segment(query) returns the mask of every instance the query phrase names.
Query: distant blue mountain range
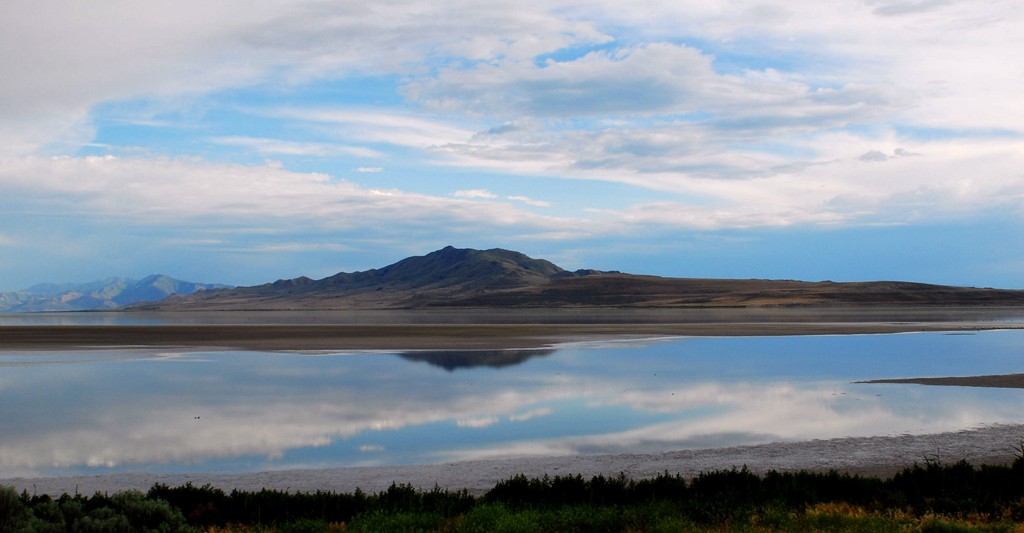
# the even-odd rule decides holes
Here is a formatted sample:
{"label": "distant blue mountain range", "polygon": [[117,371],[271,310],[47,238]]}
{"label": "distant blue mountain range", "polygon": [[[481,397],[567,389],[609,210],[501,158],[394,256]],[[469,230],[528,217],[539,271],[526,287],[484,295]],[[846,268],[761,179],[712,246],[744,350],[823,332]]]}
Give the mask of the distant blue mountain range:
{"label": "distant blue mountain range", "polygon": [[172,294],[188,295],[205,290],[232,287],[228,285],[195,283],[156,274],[140,280],[127,278],[113,277],[86,283],[50,283],[37,285],[24,290],[0,293],[0,312],[14,313],[19,312],[68,311],[110,309],[141,302],[151,302],[158,301]]}

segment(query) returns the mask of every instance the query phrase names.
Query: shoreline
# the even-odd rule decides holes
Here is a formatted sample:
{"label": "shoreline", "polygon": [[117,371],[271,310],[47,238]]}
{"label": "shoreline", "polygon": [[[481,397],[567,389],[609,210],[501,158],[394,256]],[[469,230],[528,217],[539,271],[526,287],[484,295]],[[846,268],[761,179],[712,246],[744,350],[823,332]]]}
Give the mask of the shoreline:
{"label": "shoreline", "polygon": [[859,381],[854,383],[897,384],[909,384],[931,386],[954,386],[1000,388],[1024,388],[1024,374],[1012,374],[964,376],[921,377],[911,378],[882,379]]}
{"label": "shoreline", "polygon": [[1024,323],[1016,322],[731,322],[707,323],[549,324],[395,324],[285,325],[281,324],[223,325],[0,325],[0,351],[27,350],[31,351],[115,348],[147,349],[156,348],[200,349],[207,348],[245,349],[260,351],[435,349],[519,349],[538,348],[576,341],[595,341],[666,336],[767,336],[885,334],[919,332],[970,332],[991,330],[1024,329]]}
{"label": "shoreline", "polygon": [[634,479],[651,478],[666,472],[692,478],[703,472],[744,467],[759,475],[769,471],[837,471],[861,476],[890,477],[904,468],[930,461],[953,463],[962,459],[976,466],[1010,464],[1022,454],[1019,444],[1024,436],[1024,424],[1004,424],[937,434],[839,438],[798,442],[781,442],[724,448],[672,451],[659,453],[510,458],[420,465],[372,466],[270,471],[229,474],[157,474],[131,473],[100,475],[1,479],[0,484],[33,494],[48,494],[57,498],[63,493],[91,495],[97,492],[112,493],[129,490],[147,491],[156,483],[178,486],[190,483],[197,486],[210,485],[228,492],[235,490],[258,491],[265,488],[293,492],[331,491],[350,494],[358,488],[366,492],[385,491],[392,483],[406,484],[425,491],[436,487],[453,490],[465,489],[476,495],[483,494],[498,482],[520,474],[533,477],[579,474],[586,478],[599,475],[616,477],[621,473]]}

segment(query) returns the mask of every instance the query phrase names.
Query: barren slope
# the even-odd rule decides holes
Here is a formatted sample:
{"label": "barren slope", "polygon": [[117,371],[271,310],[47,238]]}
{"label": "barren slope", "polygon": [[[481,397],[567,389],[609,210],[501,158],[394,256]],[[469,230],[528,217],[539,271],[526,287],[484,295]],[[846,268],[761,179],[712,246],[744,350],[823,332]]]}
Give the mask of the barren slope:
{"label": "barren slope", "polygon": [[303,277],[250,287],[207,291],[189,296],[174,296],[155,304],[134,307],[138,309],[179,311],[190,310],[375,309],[443,307],[749,307],[763,306],[934,305],[959,306],[996,305],[1024,305],[1024,291],[957,287],[893,281],[843,283],[752,279],[748,280],[673,278],[584,270],[569,272],[549,262],[504,249],[476,250],[447,247],[424,256],[411,257],[382,268],[352,273],[341,273],[319,280]]}

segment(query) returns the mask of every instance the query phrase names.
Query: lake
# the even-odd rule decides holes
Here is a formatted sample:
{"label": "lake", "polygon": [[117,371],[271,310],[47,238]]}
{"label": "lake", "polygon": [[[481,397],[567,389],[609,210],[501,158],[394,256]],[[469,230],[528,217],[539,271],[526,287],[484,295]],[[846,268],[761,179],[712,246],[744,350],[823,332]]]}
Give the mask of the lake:
{"label": "lake", "polygon": [[278,469],[428,463],[509,456],[646,452],[838,437],[940,432],[1000,423],[1024,423],[1024,390],[853,383],[878,378],[1024,373],[1024,329],[965,333],[920,333],[887,335],[671,338],[624,342],[574,343],[537,350],[273,353],[249,351],[102,350],[46,352],[0,352],[0,478],[136,472],[170,473],[207,472],[234,473]]}

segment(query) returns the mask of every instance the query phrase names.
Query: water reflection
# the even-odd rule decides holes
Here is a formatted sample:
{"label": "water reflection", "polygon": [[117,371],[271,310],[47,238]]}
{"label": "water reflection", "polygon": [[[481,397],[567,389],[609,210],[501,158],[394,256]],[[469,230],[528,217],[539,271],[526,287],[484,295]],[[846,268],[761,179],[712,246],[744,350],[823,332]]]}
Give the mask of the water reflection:
{"label": "water reflection", "polygon": [[1020,307],[913,307],[909,306],[873,307],[859,308],[672,308],[618,309],[614,308],[566,309],[488,309],[484,314],[477,310],[446,309],[291,311],[203,311],[182,313],[99,311],[53,312],[0,314],[0,325],[142,325],[307,324],[537,324],[705,323],[826,322],[1024,322],[1024,310]]}
{"label": "water reflection", "polygon": [[547,356],[555,353],[555,349],[511,349],[507,350],[429,350],[405,352],[397,354],[408,361],[423,362],[452,371],[462,368],[489,367],[500,368],[522,364],[532,358]]}
{"label": "water reflection", "polygon": [[632,452],[734,445],[783,440],[946,431],[988,423],[1024,421],[1019,408],[1024,392],[1017,390],[925,387],[850,383],[864,378],[1020,373],[1024,331],[1005,331],[966,336],[921,334],[832,337],[688,338],[647,344],[574,345],[548,351],[331,354],[120,352],[29,354],[0,354],[0,477],[122,471],[244,471],[281,468],[412,463],[533,454]]}

